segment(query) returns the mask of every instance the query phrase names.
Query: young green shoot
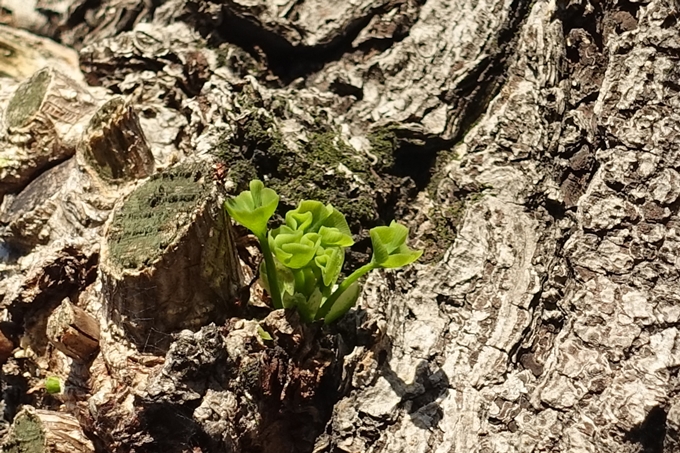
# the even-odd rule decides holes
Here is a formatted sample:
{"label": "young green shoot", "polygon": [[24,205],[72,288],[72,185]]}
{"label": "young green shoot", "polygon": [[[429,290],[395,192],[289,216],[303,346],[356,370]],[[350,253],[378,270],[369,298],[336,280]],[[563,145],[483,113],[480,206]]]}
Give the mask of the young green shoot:
{"label": "young green shoot", "polygon": [[58,377],[54,376],[48,376],[44,382],[45,389],[48,394],[54,394],[61,393],[62,389],[61,381]]}
{"label": "young green shoot", "polygon": [[235,198],[227,201],[224,206],[233,219],[253,232],[260,242],[264,259],[260,272],[265,288],[271,296],[274,308],[295,308],[307,323],[322,319],[328,324],[338,319],[354,306],[361,292],[359,279],[372,270],[403,267],[416,261],[421,255],[422,251],[411,250],[406,244],[409,229],[393,221],[389,226],[374,227],[370,232],[373,249],[373,255],[370,262],[356,270],[339,284],[337,284],[344,262],[346,249],[354,244],[349,227],[343,214],[329,204],[308,200],[302,201],[297,208],[285,214],[285,224],[267,233],[267,224],[278,205],[279,197],[273,190],[265,188],[261,181],[255,180],[250,183],[250,191],[245,191]]}
{"label": "young green shoot", "polygon": [[[259,239],[266,267],[271,276],[276,274],[276,267],[267,238],[267,223],[276,210],[279,201],[279,197],[274,190],[265,188],[263,182],[254,179],[250,184],[250,191],[245,191],[236,197],[225,202],[225,206],[228,213],[233,219],[251,231]],[[276,277],[270,282],[271,288],[270,294],[274,308],[283,308]]]}

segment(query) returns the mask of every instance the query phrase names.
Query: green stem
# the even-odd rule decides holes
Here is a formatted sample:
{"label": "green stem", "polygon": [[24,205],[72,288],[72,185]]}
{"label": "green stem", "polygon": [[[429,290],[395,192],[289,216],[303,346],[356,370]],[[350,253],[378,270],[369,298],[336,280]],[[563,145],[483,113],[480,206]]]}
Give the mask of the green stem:
{"label": "green stem", "polygon": [[327,315],[334,304],[341,295],[345,291],[360,278],[370,271],[379,267],[372,262],[371,262],[356,270],[341,283],[338,287],[324,303],[317,312],[316,319],[322,319]]}
{"label": "green stem", "polygon": [[279,288],[276,266],[269,244],[266,234],[260,235],[256,235],[260,243],[265,263],[270,290],[270,294],[274,308],[277,309],[283,308],[283,304],[281,298],[281,294]]}

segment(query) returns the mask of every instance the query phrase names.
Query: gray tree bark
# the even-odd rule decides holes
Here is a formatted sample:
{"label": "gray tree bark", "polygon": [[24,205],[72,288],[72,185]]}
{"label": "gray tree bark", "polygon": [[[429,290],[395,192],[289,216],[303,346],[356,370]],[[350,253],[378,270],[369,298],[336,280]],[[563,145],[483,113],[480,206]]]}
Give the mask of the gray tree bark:
{"label": "gray tree bark", "polygon": [[[3,350],[15,347],[3,367],[6,422],[25,404],[70,414],[99,451],[388,452],[672,452],[680,449],[680,331],[679,267],[680,115],[678,4],[672,1],[516,0],[400,0],[341,2],[251,0],[147,2],[132,0],[37,2],[32,9],[11,0],[0,0],[8,15],[4,22],[57,40],[78,50],[79,67],[74,66],[68,50],[28,33],[0,26],[0,84],[0,170],[19,177],[0,183],[4,249],[0,284]],[[284,209],[307,197],[327,201],[345,212],[358,242],[347,261],[353,267],[367,260],[367,228],[395,219],[407,223],[425,259],[406,270],[371,274],[355,311],[333,327],[301,325],[295,314],[269,310],[257,279],[258,251],[250,236],[209,221],[157,253],[167,258],[188,257],[219,230],[231,238],[221,295],[226,304],[201,295],[198,314],[180,322],[172,317],[182,310],[153,314],[154,307],[182,307],[167,291],[158,291],[157,305],[142,294],[156,284],[140,283],[121,271],[112,278],[106,259],[116,216],[156,178],[169,177],[176,162],[208,161],[219,197],[240,191],[256,176],[280,192]],[[33,140],[18,140],[8,120],[14,96],[37,70],[36,42],[42,60],[76,85],[60,99],[73,102],[84,92],[99,106],[121,94],[137,116],[155,163],[155,176],[127,171],[136,165],[118,165],[125,183],[100,180],[71,140],[44,139],[55,151],[35,165]],[[64,298],[101,322],[101,353],[88,362],[74,361],[49,343],[44,333],[48,317]],[[186,289],[210,292],[200,269],[177,274],[153,263],[143,272]],[[137,297],[149,319],[140,331],[109,315]],[[64,393],[53,397],[40,390],[41,379],[54,373],[67,383]],[[98,160],[117,163],[138,142],[127,140],[113,157]],[[168,343],[157,351],[142,347],[152,332]],[[94,112],[84,109],[71,125],[84,131]],[[116,299],[117,288],[130,288],[130,298]],[[189,217],[199,220],[210,209],[196,208]]]}

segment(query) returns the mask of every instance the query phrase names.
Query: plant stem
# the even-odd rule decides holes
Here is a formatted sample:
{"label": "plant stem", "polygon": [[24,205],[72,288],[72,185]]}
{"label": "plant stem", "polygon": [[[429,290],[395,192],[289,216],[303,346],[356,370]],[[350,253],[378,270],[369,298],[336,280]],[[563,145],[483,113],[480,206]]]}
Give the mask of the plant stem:
{"label": "plant stem", "polygon": [[267,278],[269,285],[270,294],[274,308],[277,309],[283,308],[283,304],[281,298],[281,294],[279,288],[276,267],[266,234],[256,235],[260,243],[265,263],[267,274]]}
{"label": "plant stem", "polygon": [[372,270],[378,268],[372,261],[356,270],[341,283],[338,287],[324,303],[317,312],[316,319],[322,319],[327,315],[334,304],[341,295],[345,291],[360,278]]}

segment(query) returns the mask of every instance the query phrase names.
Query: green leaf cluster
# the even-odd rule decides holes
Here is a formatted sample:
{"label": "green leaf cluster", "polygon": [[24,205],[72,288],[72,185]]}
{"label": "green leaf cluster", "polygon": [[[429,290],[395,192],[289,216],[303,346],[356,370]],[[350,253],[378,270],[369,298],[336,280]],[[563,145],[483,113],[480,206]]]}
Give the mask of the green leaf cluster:
{"label": "green leaf cluster", "polygon": [[333,322],[354,306],[360,294],[359,279],[371,270],[381,268],[397,268],[415,262],[423,252],[412,250],[406,245],[409,229],[393,221],[390,225],[373,228],[370,232],[373,248],[372,261],[358,269],[338,285],[338,281],[344,262],[346,249],[354,244],[345,216],[331,205],[311,200],[305,200],[285,215],[285,224],[267,233],[267,223],[277,208],[279,197],[273,190],[265,188],[261,181],[255,180],[250,183],[250,191],[246,191],[225,203],[226,210],[233,219],[253,232],[259,239],[264,258],[260,271],[265,288],[271,296],[275,308],[295,308],[307,322],[323,319],[327,323]]}

